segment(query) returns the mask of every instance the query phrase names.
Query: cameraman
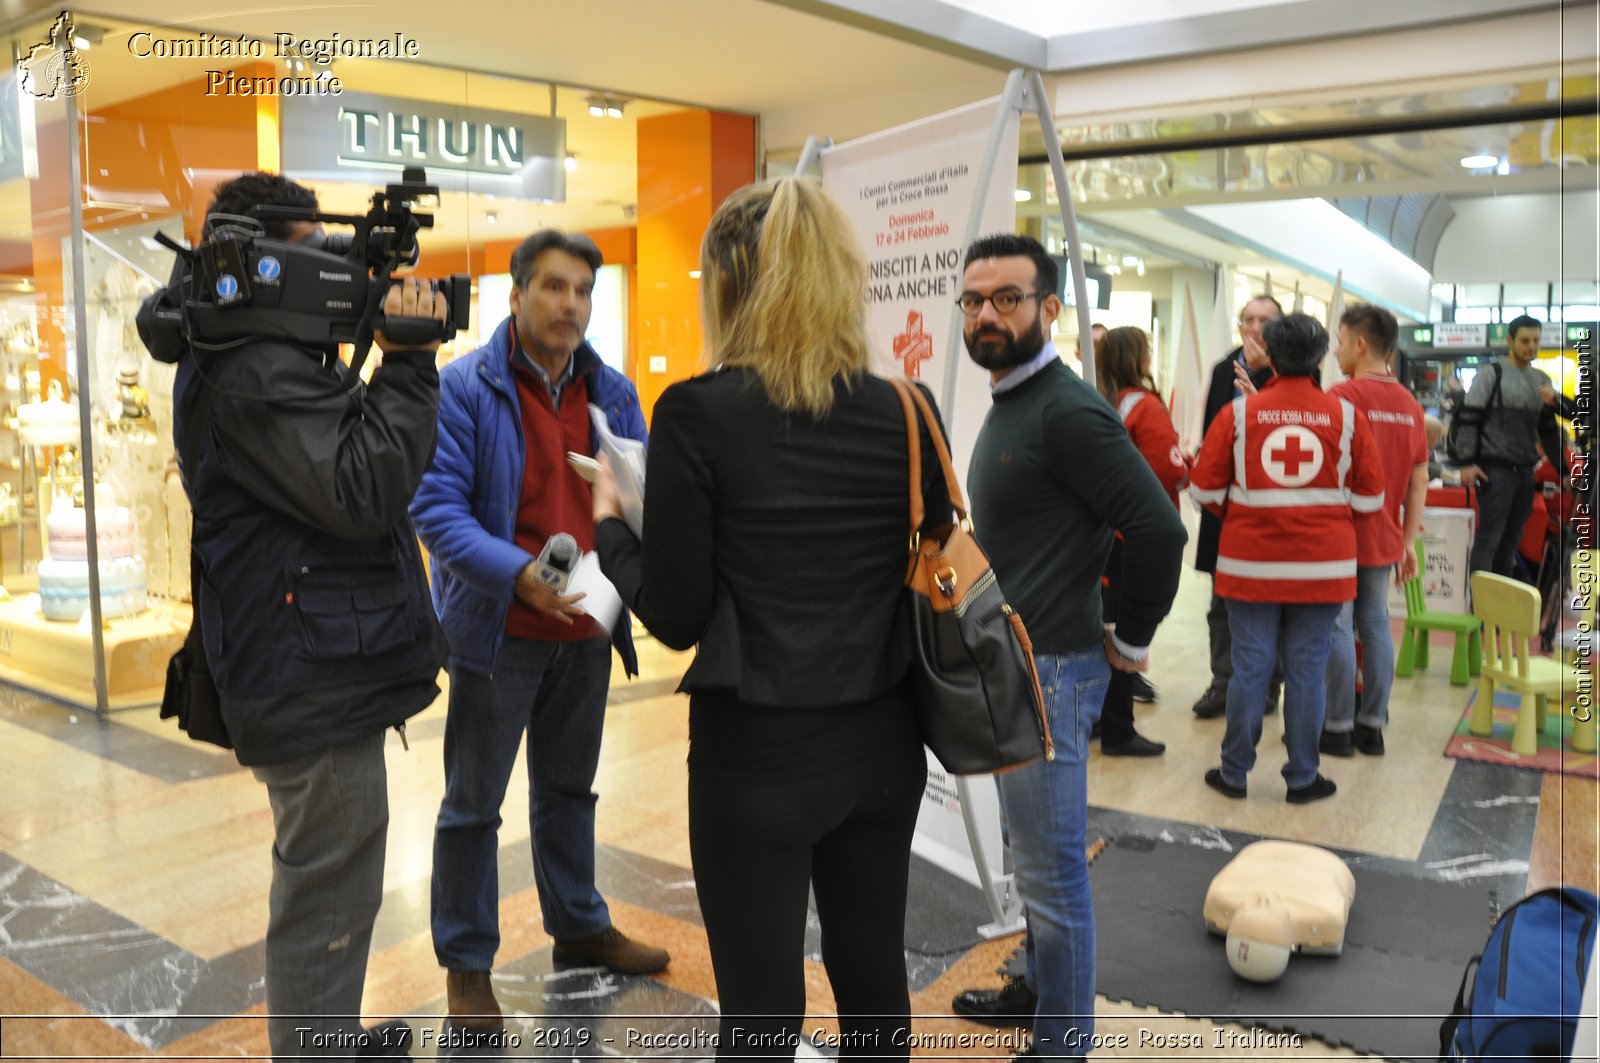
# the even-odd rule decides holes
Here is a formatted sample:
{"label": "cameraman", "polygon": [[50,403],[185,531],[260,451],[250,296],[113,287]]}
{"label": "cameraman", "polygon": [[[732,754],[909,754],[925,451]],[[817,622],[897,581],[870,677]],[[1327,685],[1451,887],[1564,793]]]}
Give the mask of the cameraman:
{"label": "cameraman", "polygon": [[[407,506],[434,452],[438,400],[437,343],[403,348],[377,335],[385,359],[368,386],[350,385],[336,352],[263,337],[219,351],[192,350],[143,326],[142,337],[158,359],[176,363],[174,436],[182,456],[192,416],[203,418],[195,457],[180,458],[192,510],[197,621],[237,759],[266,785],[275,825],[266,953],[267,1028],[275,1061],[322,1055],[405,1056],[411,1032],[397,1019],[363,1035],[359,1023],[370,939],[382,896],[388,814],[383,735],[432,703],[444,652]],[[208,214],[240,215],[267,204],[317,210],[315,193],[278,175],[252,172],[220,186]],[[390,289],[383,308],[388,316],[446,317],[445,301],[412,277]],[[299,243],[321,232],[311,221],[266,221],[265,236]]]}

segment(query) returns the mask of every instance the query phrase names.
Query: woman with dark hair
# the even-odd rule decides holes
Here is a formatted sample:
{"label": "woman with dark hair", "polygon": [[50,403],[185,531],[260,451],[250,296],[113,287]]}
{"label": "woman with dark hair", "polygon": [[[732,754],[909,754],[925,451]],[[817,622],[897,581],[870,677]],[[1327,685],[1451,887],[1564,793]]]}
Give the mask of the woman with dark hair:
{"label": "woman with dark hair", "polygon": [[[890,383],[872,375],[865,321],[867,266],[844,210],[813,181],[787,178],[739,189],[714,214],[701,251],[702,312],[712,371],[669,387],[654,406],[641,542],[621,519],[614,482],[603,471],[594,487],[594,512],[601,566],[635,614],[668,647],[698,649],[680,689],[689,692],[689,827],[691,856],[722,1012],[718,1058],[794,1058],[806,1005],[804,954],[809,887],[815,892],[823,959],[839,1011],[840,1060],[904,1060],[910,1009],[903,946],[910,845],[927,770],[907,683],[912,644],[903,587],[908,565],[910,494],[907,426]],[[923,461],[921,485],[929,526],[949,522],[952,508],[936,461]],[[917,441],[931,456],[932,440],[924,426]]]}
{"label": "woman with dark hair", "polygon": [[[1151,374],[1152,353],[1146,332],[1133,326],[1110,329],[1096,345],[1097,385],[1103,396],[1115,407],[1132,440],[1163,485],[1174,505],[1178,506],[1178,492],[1187,485],[1189,465],[1180,448],[1177,434],[1167,409],[1156,392]],[[1162,754],[1166,746],[1136,733],[1132,708],[1140,675],[1113,669],[1098,727],[1102,755],[1148,757]],[[1102,582],[1104,622],[1115,625],[1122,574],[1120,535],[1113,543]],[[1148,701],[1154,698],[1153,687],[1146,683]]]}

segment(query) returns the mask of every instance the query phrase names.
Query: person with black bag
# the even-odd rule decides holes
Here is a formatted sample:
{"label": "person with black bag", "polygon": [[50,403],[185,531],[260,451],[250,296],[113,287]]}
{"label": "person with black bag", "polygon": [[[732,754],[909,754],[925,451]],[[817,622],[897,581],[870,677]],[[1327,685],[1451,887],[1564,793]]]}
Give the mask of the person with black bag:
{"label": "person with black bag", "polygon": [[[713,370],[669,387],[654,406],[641,538],[625,524],[609,469],[598,474],[593,495],[600,563],[627,605],[665,646],[697,650],[681,686],[689,698],[689,825],[691,857],[722,1012],[717,1058],[795,1058],[806,1007],[804,964],[808,885],[814,887],[825,965],[839,1011],[839,1060],[906,1060],[910,1009],[903,945],[910,845],[926,779],[926,763],[912,702],[913,640],[907,603],[909,463],[907,418],[893,386],[870,373],[871,353],[865,325],[866,263],[845,213],[816,183],[788,177],[738,189],[713,216],[701,249],[702,314]],[[928,531],[950,523],[951,506],[938,461],[921,461],[920,489]],[[917,437],[920,452],[935,453],[926,423]]]}
{"label": "person with black bag", "polygon": [[[275,826],[265,972],[269,1039],[275,1061],[334,1055],[407,1057],[411,1030],[398,1019],[364,1031],[359,1023],[369,947],[382,896],[387,822],[385,732],[432,704],[445,651],[406,507],[433,453],[438,400],[437,341],[413,347],[374,337],[385,358],[366,386],[348,381],[337,352],[264,337],[213,351],[197,349],[142,311],[140,335],[155,358],[176,363],[174,435],[193,515],[195,631],[168,686],[191,736],[226,744],[266,787]],[[208,214],[247,215],[256,207],[317,208],[313,192],[278,175],[252,172],[220,186]],[[383,310],[388,317],[446,317],[445,300],[413,277],[388,290]],[[311,221],[266,220],[267,236],[299,243],[321,233]],[[219,716],[205,729],[208,671]],[[169,307],[182,299],[170,288],[150,298]]]}
{"label": "person with black bag", "polygon": [[[999,775],[1000,800],[1027,925],[1027,977],[998,990],[969,990],[954,999],[955,1012],[983,1021],[1032,1022],[1034,1039],[1024,1058],[1079,1058],[1087,1053],[1094,1033],[1095,935],[1086,856],[1088,734],[1100,716],[1111,670],[1145,671],[1149,642],[1176,595],[1186,534],[1173,502],[1107,400],[1063,364],[1047,336],[1061,309],[1058,268],[1042,246],[1030,237],[1000,233],[979,239],[966,251],[960,307],[965,317],[964,339],[971,359],[990,373],[993,402],[974,446],[968,476],[977,536],[1009,601],[1027,624],[1046,698],[1055,755]],[[1115,627],[1103,627],[1100,582],[1115,534],[1121,532],[1123,583]]]}
{"label": "person with black bag", "polygon": [[1552,406],[1556,398],[1549,375],[1532,365],[1539,352],[1542,323],[1528,315],[1520,315],[1507,325],[1509,349],[1505,358],[1479,369],[1451,424],[1447,440],[1451,460],[1459,465],[1460,483],[1478,492],[1478,524],[1469,558],[1469,571],[1491,571],[1507,577],[1513,576],[1516,548],[1533,505],[1534,489],[1533,470],[1539,459],[1539,445],[1557,462],[1564,451]]}

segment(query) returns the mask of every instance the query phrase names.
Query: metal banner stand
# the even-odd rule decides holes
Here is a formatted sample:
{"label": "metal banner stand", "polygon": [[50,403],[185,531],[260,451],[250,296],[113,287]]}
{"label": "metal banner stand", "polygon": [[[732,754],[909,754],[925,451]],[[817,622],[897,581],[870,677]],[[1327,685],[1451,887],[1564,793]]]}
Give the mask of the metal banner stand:
{"label": "metal banner stand", "polygon": [[[1040,73],[1018,67],[1009,72],[985,152],[977,167],[977,183],[962,245],[967,248],[977,239],[982,222],[982,205],[987,197],[994,167],[1007,123],[1013,113],[1033,113],[1039,121],[1058,194],[1081,337],[1092,335],[1092,321],[1075,211],[1058,135]],[[961,803],[964,826],[992,921],[976,928],[985,939],[1011,934],[1024,928],[1021,898],[1011,889],[1014,873],[1008,851],[1001,854],[1002,873],[994,874],[973,814],[969,778],[956,776],[955,785]],[[956,413],[956,369],[963,354],[963,324],[959,307],[952,307],[951,342],[945,367],[941,406],[947,435],[954,434]],[[820,164],[822,149],[833,145],[830,137],[808,137],[795,170],[797,176]],[[1092,383],[1095,376],[1093,344],[1079,343],[1084,378]]]}

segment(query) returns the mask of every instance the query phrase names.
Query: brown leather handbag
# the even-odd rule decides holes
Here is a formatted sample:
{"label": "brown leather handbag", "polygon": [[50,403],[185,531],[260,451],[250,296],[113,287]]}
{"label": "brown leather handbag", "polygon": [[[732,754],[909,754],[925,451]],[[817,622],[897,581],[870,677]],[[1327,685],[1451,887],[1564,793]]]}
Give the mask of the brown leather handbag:
{"label": "brown leather handbag", "polygon": [[[994,773],[1055,755],[1031,644],[1021,617],[1007,604],[988,562],[975,539],[942,432],[920,390],[899,379],[892,379],[905,416],[910,464],[910,555],[906,584],[915,642],[912,670],[916,711],[923,739],[947,771],[957,775]],[[921,486],[921,453],[918,410],[934,444],[957,520],[923,536],[924,505]]]}

